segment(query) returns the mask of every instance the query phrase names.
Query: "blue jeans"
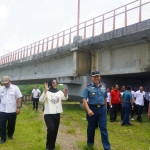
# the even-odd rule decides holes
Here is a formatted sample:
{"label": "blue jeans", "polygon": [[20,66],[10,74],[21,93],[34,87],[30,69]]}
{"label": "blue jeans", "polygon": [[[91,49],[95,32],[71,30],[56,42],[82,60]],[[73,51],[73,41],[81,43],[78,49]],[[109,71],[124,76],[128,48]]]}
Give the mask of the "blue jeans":
{"label": "blue jeans", "polygon": [[124,117],[122,123],[123,125],[130,124],[129,115],[130,115],[131,105],[130,103],[123,103]]}
{"label": "blue jeans", "polygon": [[87,131],[87,145],[94,145],[95,129],[95,124],[98,122],[100,130],[102,142],[104,149],[108,149],[109,150],[110,148],[110,144],[108,140],[107,124],[106,114],[107,112],[106,107],[104,105],[99,108],[93,105],[89,105],[89,108],[93,111],[94,115],[93,116],[89,116],[87,115],[88,124]]}

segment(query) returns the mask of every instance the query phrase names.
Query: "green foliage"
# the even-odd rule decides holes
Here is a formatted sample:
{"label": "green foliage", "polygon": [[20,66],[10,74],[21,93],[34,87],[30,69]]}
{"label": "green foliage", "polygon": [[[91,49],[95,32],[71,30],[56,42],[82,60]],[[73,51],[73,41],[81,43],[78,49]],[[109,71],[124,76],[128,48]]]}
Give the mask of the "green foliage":
{"label": "green foliage", "polygon": [[[26,95],[31,94],[32,91],[34,87],[34,85],[18,85],[18,86],[20,89],[23,95]],[[43,92],[44,88],[44,84],[39,84],[38,87],[41,92]],[[58,84],[58,88],[59,90],[63,90],[64,87],[63,84]]]}

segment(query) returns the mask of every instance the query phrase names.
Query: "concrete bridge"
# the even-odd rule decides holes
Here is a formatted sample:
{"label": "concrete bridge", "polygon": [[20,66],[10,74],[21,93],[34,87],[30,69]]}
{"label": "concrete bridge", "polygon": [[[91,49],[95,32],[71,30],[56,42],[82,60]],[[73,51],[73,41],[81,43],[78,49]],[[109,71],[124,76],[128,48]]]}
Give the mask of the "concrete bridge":
{"label": "concrete bridge", "polygon": [[[80,34],[76,36],[72,37],[72,43],[71,40],[71,35],[72,31],[68,34],[64,30],[62,36],[59,32],[56,39],[54,34],[51,40],[49,38],[37,42],[38,44],[35,43],[20,49],[7,55],[0,58],[0,79],[4,75],[9,75],[13,83],[18,84],[28,84],[37,83],[35,84],[43,83],[47,81],[51,78],[56,77],[59,83],[67,84],[69,91],[69,95],[71,99],[80,100],[81,91],[82,91],[86,84],[90,82],[90,72],[93,70],[100,70],[103,82],[110,86],[115,83],[117,83],[120,85],[128,85],[137,86],[141,85],[145,86],[149,86],[150,64],[150,19],[144,20],[142,21],[139,13],[139,21],[129,26],[125,17],[125,24],[121,28],[115,29],[114,26],[115,21],[113,24],[113,30],[108,32],[103,33],[105,28],[102,26],[102,34],[94,35],[95,23],[92,24],[92,33],[93,35],[88,38],[85,36],[86,32],[84,32],[84,36],[79,36]],[[65,45],[66,35],[69,35],[69,43]],[[140,3],[139,8],[143,6],[148,5],[150,2],[144,4]],[[127,17],[126,15],[129,10],[125,10],[123,14]],[[106,18],[103,17],[102,24],[105,22]],[[60,45],[60,38],[62,38],[62,45]],[[115,14],[111,17],[114,19],[117,14]],[[51,43],[51,48],[49,48],[49,43]],[[85,25],[84,31],[87,28]],[[127,5],[123,6],[127,8]],[[79,30],[83,30],[80,27]],[[53,46],[56,44],[56,47]]]}

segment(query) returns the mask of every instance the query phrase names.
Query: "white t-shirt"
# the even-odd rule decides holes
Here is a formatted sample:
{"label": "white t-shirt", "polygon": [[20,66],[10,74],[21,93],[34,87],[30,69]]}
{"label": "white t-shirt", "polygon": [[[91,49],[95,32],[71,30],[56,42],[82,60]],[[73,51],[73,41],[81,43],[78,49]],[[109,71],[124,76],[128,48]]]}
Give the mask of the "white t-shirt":
{"label": "white t-shirt", "polygon": [[44,110],[44,114],[55,114],[63,112],[62,107],[62,100],[66,100],[68,99],[68,95],[65,97],[63,92],[61,91],[57,91],[59,92],[54,93],[47,91],[46,95],[44,92],[43,92],[39,99],[39,101],[44,102],[44,108],[45,108]]}
{"label": "white t-shirt", "polygon": [[110,92],[107,92],[107,99],[106,97],[108,103],[110,100]]}
{"label": "white t-shirt", "polygon": [[39,94],[41,93],[39,89],[34,89],[32,90],[33,98],[39,98]]}
{"label": "white t-shirt", "polygon": [[135,102],[134,97],[135,92],[133,91],[131,91],[133,102]]}
{"label": "white t-shirt", "polygon": [[1,99],[0,106],[0,111],[3,112],[8,113],[12,113],[16,112],[17,106],[17,99],[22,97],[22,95],[19,88],[18,87],[18,86],[12,84],[11,83],[9,88],[4,87],[6,86],[1,86],[0,89],[0,101]]}
{"label": "white t-shirt", "polygon": [[145,99],[148,100],[149,100],[149,98],[150,92],[145,92]]}
{"label": "white t-shirt", "polygon": [[144,100],[145,92],[143,91],[144,92],[140,92],[140,90],[139,90],[135,92],[134,97],[136,98],[135,103],[135,104],[139,105],[144,106]]}

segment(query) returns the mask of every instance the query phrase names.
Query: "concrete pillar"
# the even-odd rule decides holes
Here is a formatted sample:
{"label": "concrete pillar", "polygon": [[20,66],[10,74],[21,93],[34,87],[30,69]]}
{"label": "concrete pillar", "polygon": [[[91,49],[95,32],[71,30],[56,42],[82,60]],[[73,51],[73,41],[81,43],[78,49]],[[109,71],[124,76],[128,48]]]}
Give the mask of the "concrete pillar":
{"label": "concrete pillar", "polygon": [[98,61],[98,53],[99,55],[98,51],[92,51],[91,54],[92,52],[91,60],[92,58],[91,63],[92,63],[91,66],[91,71],[99,70]]}

